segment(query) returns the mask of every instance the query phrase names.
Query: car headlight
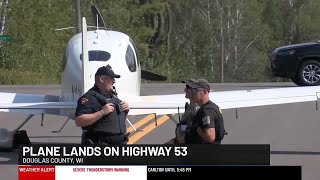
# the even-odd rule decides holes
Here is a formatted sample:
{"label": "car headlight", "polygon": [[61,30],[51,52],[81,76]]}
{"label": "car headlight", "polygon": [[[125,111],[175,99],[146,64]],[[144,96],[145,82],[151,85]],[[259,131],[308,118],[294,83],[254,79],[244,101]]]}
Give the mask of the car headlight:
{"label": "car headlight", "polygon": [[269,55],[269,59],[272,61],[273,61],[277,58],[276,57],[278,50],[279,49],[276,48],[272,49]]}
{"label": "car headlight", "polygon": [[278,52],[277,55],[284,56],[288,55],[292,55],[297,51],[295,50],[290,50],[286,51]]}

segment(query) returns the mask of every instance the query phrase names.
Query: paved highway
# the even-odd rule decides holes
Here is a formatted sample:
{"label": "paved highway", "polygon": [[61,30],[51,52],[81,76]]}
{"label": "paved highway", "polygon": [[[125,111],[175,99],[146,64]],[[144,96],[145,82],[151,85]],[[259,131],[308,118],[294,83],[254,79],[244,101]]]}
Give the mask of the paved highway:
{"label": "paved highway", "polygon": [[[299,103],[280,105],[247,108],[243,108],[236,110],[223,110],[226,128],[229,133],[223,142],[225,144],[271,144],[271,165],[302,165],[302,179],[307,180],[320,179],[319,165],[320,159],[320,130],[319,132],[320,123],[319,119],[320,113],[316,108],[316,102],[310,102],[306,103]],[[41,128],[40,124],[41,118],[36,116],[21,128],[27,130],[30,138],[33,143],[57,142],[62,143],[80,143],[81,128],[76,127],[73,121],[69,121],[59,134],[51,132],[59,129],[66,119],[64,117],[47,115]],[[149,144],[162,144],[174,136],[175,122],[171,120],[166,116],[158,116],[157,121],[158,127],[155,126],[155,118],[152,114],[147,116],[138,116],[130,118],[137,128],[138,127],[144,131],[131,134],[130,143]],[[213,90],[217,91],[234,90],[242,90],[285,87],[296,87],[291,83],[247,83],[245,84],[212,84]],[[0,152],[0,179],[17,179],[17,153]],[[47,86],[0,86],[0,92],[35,93],[58,95],[61,93],[59,85],[49,85]],[[142,84],[141,95],[183,93],[184,84]],[[18,114],[0,113],[0,127],[4,128],[12,129],[26,116]]]}

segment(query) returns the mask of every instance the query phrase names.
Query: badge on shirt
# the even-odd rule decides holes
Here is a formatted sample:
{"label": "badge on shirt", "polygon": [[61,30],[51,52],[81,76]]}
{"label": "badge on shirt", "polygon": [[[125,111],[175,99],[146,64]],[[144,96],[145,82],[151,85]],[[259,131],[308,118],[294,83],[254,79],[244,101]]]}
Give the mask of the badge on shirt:
{"label": "badge on shirt", "polygon": [[204,125],[206,125],[210,124],[211,120],[210,121],[210,116],[206,116],[202,118],[202,124]]}
{"label": "badge on shirt", "polygon": [[86,104],[84,103],[88,102],[88,99],[84,97],[82,99],[81,97],[81,101],[80,99],[81,104]]}

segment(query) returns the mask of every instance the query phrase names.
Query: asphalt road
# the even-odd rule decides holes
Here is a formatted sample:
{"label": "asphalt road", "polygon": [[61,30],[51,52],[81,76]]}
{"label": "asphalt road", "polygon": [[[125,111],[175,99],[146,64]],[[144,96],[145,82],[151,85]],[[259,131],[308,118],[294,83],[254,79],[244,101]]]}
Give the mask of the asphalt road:
{"label": "asphalt road", "polygon": [[[271,144],[271,165],[302,165],[302,180],[309,180],[320,179],[319,165],[320,159],[320,133],[319,129],[320,125],[319,117],[320,113],[316,108],[316,102],[309,102],[307,103],[299,103],[280,105],[243,108],[237,110],[224,110],[223,113],[225,121],[225,126],[230,135],[225,136],[224,144]],[[75,125],[73,121],[68,121],[63,130],[59,133],[52,133],[52,131],[57,130],[61,127],[65,120],[63,117],[47,115],[44,120],[44,124],[41,128],[41,117],[35,117],[25,124],[22,129],[26,129],[30,138],[33,143],[45,143],[49,142],[70,143],[79,143],[81,131]],[[161,144],[172,138],[174,135],[175,122],[164,116],[157,116],[158,126],[155,126],[154,116],[149,116],[143,116],[131,117],[132,123],[144,122],[140,128],[144,132],[132,133],[131,137],[135,143],[144,144]],[[0,179],[17,179],[17,153],[0,152]],[[235,90],[242,90],[285,87],[294,87],[295,85],[291,83],[272,83],[252,84],[249,83],[245,84],[212,84],[214,91]],[[61,93],[60,87],[56,85],[51,85],[47,86],[0,86],[0,92],[35,93],[58,95]],[[141,95],[183,93],[184,84],[142,84]],[[0,127],[3,128],[13,129],[26,116],[18,114],[0,113]]]}

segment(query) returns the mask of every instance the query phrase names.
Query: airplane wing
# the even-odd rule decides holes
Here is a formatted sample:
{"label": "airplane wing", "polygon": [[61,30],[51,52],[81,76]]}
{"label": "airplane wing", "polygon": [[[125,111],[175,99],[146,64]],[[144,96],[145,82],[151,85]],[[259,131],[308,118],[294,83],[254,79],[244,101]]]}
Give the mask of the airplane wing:
{"label": "airplane wing", "polygon": [[[48,103],[52,105],[55,105],[51,103],[57,103],[61,100],[59,96],[46,95],[26,94],[10,93],[0,92],[0,111],[5,112],[12,112],[30,114],[36,115],[37,114],[53,114],[58,115],[59,113],[59,109],[64,107],[63,103],[59,105],[56,104],[56,111],[52,108],[46,109],[47,103]],[[33,107],[37,107],[39,108],[34,108],[32,109],[27,107]]]}
{"label": "airplane wing", "polygon": [[270,105],[293,103],[313,101],[317,101],[320,96],[320,86],[310,86],[306,87],[296,87],[284,88],[262,89],[253,90],[233,91],[218,92],[210,93],[210,98],[215,102],[223,109],[227,109],[247,107],[261,106]]}
{"label": "airplane wing", "polygon": [[[320,97],[320,86],[310,86],[306,87],[298,87],[282,88],[264,89],[250,90],[232,91],[210,92],[210,99],[218,105],[222,109],[228,109],[248,107],[260,106],[281,104],[313,101],[317,101]],[[184,104],[188,101],[184,96],[184,94],[173,94],[169,95],[145,96],[141,96],[141,101],[151,105],[149,109],[139,109],[134,111],[133,114],[146,113],[153,113],[157,112],[158,115],[165,114],[169,114],[178,113],[178,106],[180,114],[184,112]],[[152,109],[152,103],[157,104],[164,104],[168,103],[167,109]],[[176,108],[172,108],[168,105],[176,106]]]}
{"label": "airplane wing", "polygon": [[[222,109],[229,109],[236,108],[260,106],[281,104],[302,102],[317,101],[320,96],[320,86],[311,86],[307,87],[302,87],[280,88],[266,89],[250,90],[232,91],[210,92],[210,99],[218,105]],[[59,98],[55,96],[22,94],[10,93],[0,93],[0,111],[13,112],[21,112],[31,114],[43,114],[41,113],[49,114],[66,115],[57,110],[69,109],[73,113],[76,107],[76,102],[59,102]],[[183,113],[185,104],[188,100],[186,99],[184,94],[172,94],[168,95],[142,96],[137,99],[128,102],[131,109],[128,115],[156,114],[157,115]]]}
{"label": "airplane wing", "polygon": [[[9,112],[29,114],[33,115],[42,114],[50,114],[64,116],[72,117],[74,114],[77,105],[76,102],[61,102],[59,96],[45,95],[28,94],[8,93],[0,92],[0,112]],[[130,110],[130,115],[136,115],[156,113],[165,114],[169,114],[176,113],[180,103],[160,102],[131,101],[129,101],[130,106],[132,110],[132,114]],[[184,109],[184,104],[181,108]]]}

